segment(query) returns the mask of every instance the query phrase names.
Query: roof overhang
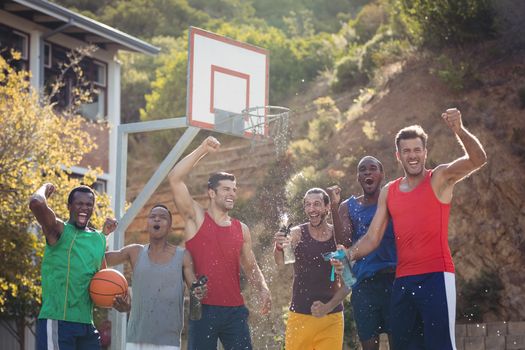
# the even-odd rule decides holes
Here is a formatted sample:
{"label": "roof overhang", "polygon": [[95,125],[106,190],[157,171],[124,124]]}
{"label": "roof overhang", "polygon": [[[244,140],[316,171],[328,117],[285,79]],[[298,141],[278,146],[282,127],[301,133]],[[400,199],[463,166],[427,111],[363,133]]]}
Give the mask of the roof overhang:
{"label": "roof overhang", "polygon": [[63,7],[45,0],[0,0],[0,9],[12,14],[29,20],[49,29],[51,33],[58,30],[62,33],[73,37],[79,40],[105,48],[109,46],[113,46],[121,50],[137,52],[153,55],[159,53],[160,49],[144,41],[109,26],[74,12]]}

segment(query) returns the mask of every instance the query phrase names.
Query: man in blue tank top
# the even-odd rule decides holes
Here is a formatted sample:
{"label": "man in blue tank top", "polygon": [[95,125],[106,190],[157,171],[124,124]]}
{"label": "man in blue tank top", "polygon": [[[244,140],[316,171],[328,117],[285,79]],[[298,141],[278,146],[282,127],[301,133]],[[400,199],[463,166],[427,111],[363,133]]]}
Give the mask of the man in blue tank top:
{"label": "man in blue tank top", "polygon": [[[195,278],[192,258],[189,252],[168,242],[168,236],[171,231],[172,221],[172,214],[166,206],[157,203],[151,209],[147,219],[147,227],[149,235],[149,244],[130,244],[117,251],[108,251],[105,256],[108,265],[111,266],[127,262],[132,266],[132,288],[133,296],[130,304],[127,298],[117,296],[113,305],[118,311],[131,311],[127,328],[126,350],[181,350],[181,332],[183,328],[183,310],[184,282],[189,289]],[[202,299],[207,288],[196,287],[193,291],[198,299]]]}
{"label": "man in blue tank top", "polygon": [[[378,249],[364,258],[355,262],[352,271],[356,277],[356,282],[352,287],[352,294],[351,301],[353,313],[363,350],[379,350],[379,333],[386,333],[390,335],[390,299],[393,281],[395,277],[396,255],[395,241],[392,224],[390,221]],[[328,189],[333,204],[331,208],[334,222],[336,239],[339,244],[348,245],[352,242],[356,242],[366,233],[376,211],[381,185],[384,179],[383,166],[379,160],[371,156],[365,156],[359,161],[357,169],[357,179],[364,193],[358,197],[352,196],[344,201],[336,208],[340,200],[340,189],[337,185]]]}

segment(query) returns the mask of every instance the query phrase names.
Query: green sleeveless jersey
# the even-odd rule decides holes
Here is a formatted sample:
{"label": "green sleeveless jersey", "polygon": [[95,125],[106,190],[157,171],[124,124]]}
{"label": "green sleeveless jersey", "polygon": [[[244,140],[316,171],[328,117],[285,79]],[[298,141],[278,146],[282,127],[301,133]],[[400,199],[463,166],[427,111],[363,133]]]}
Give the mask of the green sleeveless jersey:
{"label": "green sleeveless jersey", "polygon": [[92,277],[100,268],[105,253],[106,243],[105,237],[101,232],[77,229],[73,224],[65,223],[63,232],[55,245],[46,245],[41,269],[42,279],[42,306],[38,319],[49,319],[83,323],[93,323],[93,304],[89,294],[89,285]]}

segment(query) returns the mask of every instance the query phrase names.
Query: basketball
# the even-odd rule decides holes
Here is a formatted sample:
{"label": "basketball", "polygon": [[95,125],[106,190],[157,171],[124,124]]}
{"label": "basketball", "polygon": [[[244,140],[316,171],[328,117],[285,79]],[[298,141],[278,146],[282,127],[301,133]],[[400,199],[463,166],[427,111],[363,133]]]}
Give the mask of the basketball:
{"label": "basketball", "polygon": [[114,297],[118,295],[127,295],[128,283],[124,275],[120,272],[114,269],[102,269],[95,274],[91,280],[89,288],[90,296],[96,306],[104,308],[112,308]]}

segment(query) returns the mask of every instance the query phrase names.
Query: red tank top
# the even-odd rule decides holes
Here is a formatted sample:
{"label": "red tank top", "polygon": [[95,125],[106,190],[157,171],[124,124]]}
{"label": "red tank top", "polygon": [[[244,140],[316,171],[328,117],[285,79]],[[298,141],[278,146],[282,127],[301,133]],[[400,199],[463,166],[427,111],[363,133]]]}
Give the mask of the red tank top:
{"label": "red tank top", "polygon": [[242,246],[244,242],[241,224],[238,220],[232,218],[230,226],[218,226],[206,211],[204,221],[195,236],[186,242],[185,246],[192,256],[194,264],[195,272],[198,276],[205,275],[208,277],[208,292],[206,297],[202,302],[203,304],[220,306],[239,306],[245,304],[240,291],[240,258]]}
{"label": "red tank top", "polygon": [[450,208],[450,204],[443,204],[437,198],[431,186],[431,171],[427,171],[424,179],[418,186],[409,192],[402,192],[399,187],[402,178],[397,179],[388,188],[387,206],[393,221],[398,259],[396,277],[400,277],[435,272],[454,272],[454,267],[448,243],[448,227]]}

